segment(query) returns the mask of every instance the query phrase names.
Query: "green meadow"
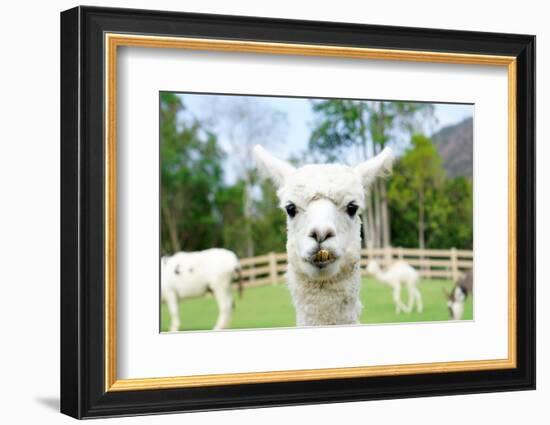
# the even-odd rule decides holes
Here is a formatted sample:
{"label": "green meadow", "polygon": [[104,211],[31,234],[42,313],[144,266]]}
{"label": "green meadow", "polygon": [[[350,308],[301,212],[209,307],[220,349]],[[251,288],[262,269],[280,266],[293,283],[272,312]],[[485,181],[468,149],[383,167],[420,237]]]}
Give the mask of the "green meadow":
{"label": "green meadow", "polygon": [[[417,286],[422,294],[424,308],[422,313],[417,312],[396,314],[390,287],[371,278],[364,278],[362,282],[361,298],[364,307],[360,322],[365,324],[376,323],[418,322],[429,321],[442,321],[450,319],[444,294],[444,289],[448,290],[452,289],[452,282],[444,280],[421,280]],[[245,288],[242,299],[234,292],[235,305],[231,325],[231,329],[269,328],[278,327],[293,327],[295,323],[295,314],[287,287],[283,284]],[[216,302],[213,296],[207,295],[199,298],[181,300],[179,305],[181,324],[181,330],[208,330],[213,328],[217,317],[217,309]],[[161,307],[161,331],[167,331],[169,326],[169,316],[165,303]],[[471,320],[473,316],[473,307],[472,298],[468,297],[465,308],[464,320]],[[403,301],[407,303],[408,292],[404,288],[401,293]]]}

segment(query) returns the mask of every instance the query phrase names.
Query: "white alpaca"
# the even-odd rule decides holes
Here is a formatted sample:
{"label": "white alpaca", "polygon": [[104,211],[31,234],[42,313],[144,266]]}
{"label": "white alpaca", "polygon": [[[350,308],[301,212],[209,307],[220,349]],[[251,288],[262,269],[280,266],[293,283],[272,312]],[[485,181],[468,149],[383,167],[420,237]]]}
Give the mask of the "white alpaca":
{"label": "white alpaca", "polygon": [[296,311],[296,326],[358,324],[362,307],[359,296],[360,284],[360,241],[361,211],[365,205],[365,193],[376,177],[390,171],[393,158],[391,150],[387,148],[377,156],[355,167],[335,164],[314,164],[296,168],[284,161],[275,158],[259,145],[254,150],[255,159],[262,174],[271,179],[277,188],[280,205],[287,213],[287,251],[288,261],[287,282]]}
{"label": "white alpaca", "polygon": [[179,331],[180,321],[178,304],[180,299],[201,296],[211,290],[217,302],[219,313],[214,329],[223,329],[229,326],[232,314],[233,304],[231,285],[233,277],[237,274],[239,278],[239,292],[242,291],[240,276],[240,266],[237,256],[229,250],[216,248],[195,252],[180,252],[168,257],[163,257],[161,261],[161,297],[167,304],[171,319],[170,332]]}
{"label": "white alpaca", "polygon": [[[422,312],[423,307],[421,294],[417,287],[419,279],[419,274],[414,268],[404,261],[396,261],[384,271],[381,270],[378,264],[375,260],[369,260],[367,268],[367,272],[372,275],[380,282],[388,284],[393,289],[393,297],[397,314],[403,311],[407,313],[412,312],[415,303],[418,312]],[[401,299],[401,290],[402,286],[406,286],[408,293],[408,305],[404,304]]]}

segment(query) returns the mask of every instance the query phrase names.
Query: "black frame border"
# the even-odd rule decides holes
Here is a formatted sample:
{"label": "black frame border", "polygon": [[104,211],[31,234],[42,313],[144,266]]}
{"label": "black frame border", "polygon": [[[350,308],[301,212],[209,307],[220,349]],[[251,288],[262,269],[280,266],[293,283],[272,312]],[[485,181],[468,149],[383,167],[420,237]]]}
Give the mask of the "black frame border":
{"label": "black frame border", "polygon": [[[61,335],[61,412],[76,418],[83,418],[307,404],[535,389],[535,36],[527,35],[446,30],[199,14],[80,6],[61,13]],[[157,390],[105,392],[104,377],[104,175],[104,36],[106,32],[126,33],[357,47],[513,56],[517,59],[517,367],[512,369],[472,372],[435,373],[414,375],[253,384]]]}

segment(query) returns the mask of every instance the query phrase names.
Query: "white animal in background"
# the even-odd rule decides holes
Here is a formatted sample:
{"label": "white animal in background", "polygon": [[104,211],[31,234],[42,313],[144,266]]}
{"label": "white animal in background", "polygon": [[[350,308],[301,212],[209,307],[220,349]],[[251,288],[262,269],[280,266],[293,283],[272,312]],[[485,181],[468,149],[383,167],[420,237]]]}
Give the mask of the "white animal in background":
{"label": "white animal in background", "polygon": [[473,271],[470,270],[460,281],[456,283],[454,287],[450,293],[446,293],[447,297],[447,304],[449,311],[452,320],[461,320],[464,313],[464,305],[469,294],[473,295]]}
{"label": "white animal in background", "polygon": [[[392,289],[396,312],[398,314],[402,311],[408,313],[412,312],[415,304],[418,312],[422,312],[423,308],[422,297],[417,285],[419,278],[419,274],[414,268],[404,261],[400,260],[393,263],[384,271],[381,270],[378,262],[374,260],[369,260],[367,267],[367,272],[375,277],[378,281],[390,285]],[[404,304],[401,299],[401,289],[404,285],[408,291],[408,305]]]}
{"label": "white animal in background", "polygon": [[287,253],[288,259],[287,282],[296,311],[296,326],[358,324],[362,307],[359,296],[360,286],[361,212],[365,205],[365,193],[377,177],[389,173],[394,157],[389,147],[375,157],[354,167],[336,164],[314,164],[295,168],[290,164],[274,157],[261,146],[255,146],[254,155],[260,172],[275,184],[281,207],[287,212]]}
{"label": "white animal in background", "polygon": [[240,265],[237,256],[231,251],[224,249],[214,248],[196,252],[180,252],[168,257],[162,257],[161,262],[161,299],[167,303],[171,321],[169,331],[174,332],[179,330],[180,322],[178,303],[180,299],[202,296],[208,291],[212,292],[217,302],[219,313],[214,329],[223,329],[229,327],[233,308],[233,299],[231,286],[234,276],[238,277],[239,291],[242,295],[242,282],[240,278]]}

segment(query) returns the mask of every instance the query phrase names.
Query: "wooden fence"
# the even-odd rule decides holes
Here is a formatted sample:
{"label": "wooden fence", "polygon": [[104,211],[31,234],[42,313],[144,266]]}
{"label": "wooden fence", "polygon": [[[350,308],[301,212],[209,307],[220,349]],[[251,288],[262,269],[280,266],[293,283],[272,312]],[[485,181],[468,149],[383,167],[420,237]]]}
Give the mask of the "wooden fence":
{"label": "wooden fence", "polygon": [[[461,250],[453,248],[446,250],[420,249],[395,247],[388,247],[384,248],[363,249],[361,253],[361,264],[362,276],[366,275],[366,266],[369,259],[375,258],[383,268],[400,258],[417,269],[423,278],[434,279],[446,279],[457,281],[465,271],[473,268],[473,250]],[[269,254],[241,259],[242,275],[244,285],[248,287],[279,283],[283,282],[287,266],[287,253],[270,253]]]}

